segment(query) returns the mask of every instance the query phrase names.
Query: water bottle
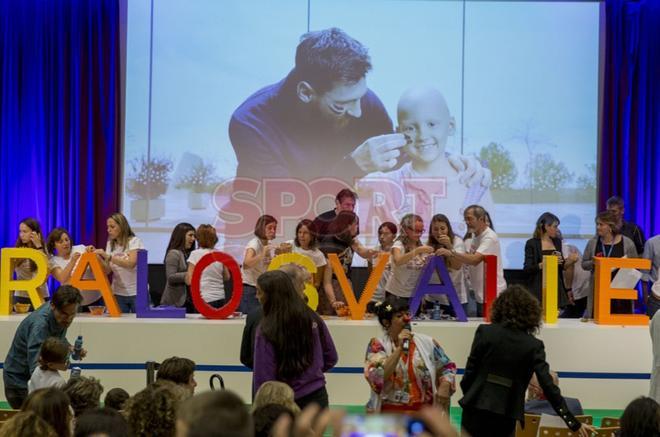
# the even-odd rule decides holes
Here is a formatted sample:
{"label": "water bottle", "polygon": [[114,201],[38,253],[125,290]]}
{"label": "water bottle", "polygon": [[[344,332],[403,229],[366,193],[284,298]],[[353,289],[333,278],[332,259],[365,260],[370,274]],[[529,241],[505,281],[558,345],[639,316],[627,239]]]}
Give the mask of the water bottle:
{"label": "water bottle", "polygon": [[82,358],[81,356],[83,343],[83,339],[82,335],[79,335],[75,341],[73,351],[71,355],[71,359],[78,361]]}
{"label": "water bottle", "polygon": [[441,309],[440,304],[436,302],[433,307],[432,318],[434,320],[441,320]]}

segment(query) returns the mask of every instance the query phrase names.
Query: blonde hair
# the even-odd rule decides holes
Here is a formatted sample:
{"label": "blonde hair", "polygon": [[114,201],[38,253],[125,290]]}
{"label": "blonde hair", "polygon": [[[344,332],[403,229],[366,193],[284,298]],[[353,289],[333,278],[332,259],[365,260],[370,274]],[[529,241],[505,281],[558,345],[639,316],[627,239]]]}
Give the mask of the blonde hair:
{"label": "blonde hair", "polygon": [[57,434],[51,425],[34,412],[32,411],[23,411],[16,414],[8,420],[0,427],[0,437],[11,437],[29,435],[43,437],[57,437]]}
{"label": "blonde hair", "polygon": [[283,265],[278,268],[289,276],[296,290],[300,295],[304,295],[305,284],[311,279],[311,274],[303,267],[297,264],[293,263],[288,263]]}
{"label": "blonde hair", "polygon": [[126,217],[121,213],[118,212],[113,214],[108,218],[116,222],[120,230],[120,234],[116,239],[110,240],[110,249],[114,250],[116,244],[120,247],[125,250],[128,248],[128,243],[130,238],[135,236],[130,226]]}
{"label": "blonde hair", "polygon": [[271,404],[275,404],[283,406],[289,409],[296,415],[301,412],[294,399],[294,393],[291,387],[284,383],[277,381],[267,381],[259,388],[255,396],[252,406],[252,412],[256,411],[259,408]]}
{"label": "blonde hair", "polygon": [[[400,221],[399,229],[399,233],[396,239],[399,241],[401,241],[406,249],[412,241],[408,237],[406,233],[406,229],[410,230],[414,228],[415,223],[419,222],[423,224],[423,220],[420,215],[414,214],[406,214]],[[421,239],[415,242],[415,246],[422,246]]]}

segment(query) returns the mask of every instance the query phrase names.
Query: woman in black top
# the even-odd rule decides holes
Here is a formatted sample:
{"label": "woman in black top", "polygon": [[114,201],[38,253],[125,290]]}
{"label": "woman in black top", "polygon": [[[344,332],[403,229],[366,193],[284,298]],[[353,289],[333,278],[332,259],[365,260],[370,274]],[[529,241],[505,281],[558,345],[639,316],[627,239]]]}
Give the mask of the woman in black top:
{"label": "woman in black top", "polygon": [[569,303],[573,302],[565,286],[563,278],[564,270],[574,264],[577,260],[577,254],[572,254],[565,260],[562,254],[562,243],[559,237],[559,228],[560,221],[557,216],[549,212],[545,212],[538,218],[532,238],[527,241],[525,247],[525,253],[524,270],[528,277],[528,290],[542,303],[542,297],[543,257],[546,255],[554,255],[558,257],[558,303],[560,308],[564,307]]}

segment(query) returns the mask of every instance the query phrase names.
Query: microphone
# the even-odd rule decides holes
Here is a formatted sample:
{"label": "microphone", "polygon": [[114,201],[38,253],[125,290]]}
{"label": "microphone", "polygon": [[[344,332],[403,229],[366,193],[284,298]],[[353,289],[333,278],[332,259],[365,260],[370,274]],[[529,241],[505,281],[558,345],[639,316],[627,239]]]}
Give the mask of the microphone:
{"label": "microphone", "polygon": [[[402,343],[402,351],[407,353],[409,350],[410,344],[410,340],[409,338],[405,338]],[[403,329],[407,329],[407,330],[411,331],[411,322],[410,324],[411,319],[410,316],[406,316],[404,319],[405,324],[404,325]]]}

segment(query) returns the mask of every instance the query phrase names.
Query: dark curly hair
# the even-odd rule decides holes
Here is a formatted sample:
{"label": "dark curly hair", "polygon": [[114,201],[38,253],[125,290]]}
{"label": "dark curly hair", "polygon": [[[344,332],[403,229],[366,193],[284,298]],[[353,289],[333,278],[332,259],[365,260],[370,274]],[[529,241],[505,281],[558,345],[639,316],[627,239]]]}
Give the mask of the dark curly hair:
{"label": "dark curly hair", "polygon": [[177,391],[177,385],[169,381],[161,380],[148,386],[127,401],[125,408],[130,429],[134,437],[171,437],[175,435],[176,423],[176,412],[182,400],[181,396]]}
{"label": "dark curly hair", "polygon": [[386,321],[390,322],[395,314],[401,312],[405,312],[409,311],[409,306],[403,299],[399,299],[389,296],[386,300],[381,303],[376,303],[374,307],[379,322],[382,327],[386,329],[389,328],[383,323]]}
{"label": "dark curly hair", "polygon": [[660,405],[652,398],[641,396],[630,403],[625,409],[621,417],[620,437],[639,437],[643,436],[656,437],[660,436]]}
{"label": "dark curly hair", "polygon": [[81,377],[72,378],[65,384],[62,390],[66,393],[69,398],[76,417],[80,416],[86,410],[97,408],[100,406],[100,399],[104,389],[99,380],[93,377],[79,376]]}
{"label": "dark curly hair", "polygon": [[491,308],[491,322],[499,324],[505,327],[524,331],[530,334],[537,333],[541,325],[541,308],[537,299],[528,291],[523,286],[517,285],[511,285],[497,297]]}

